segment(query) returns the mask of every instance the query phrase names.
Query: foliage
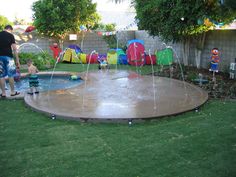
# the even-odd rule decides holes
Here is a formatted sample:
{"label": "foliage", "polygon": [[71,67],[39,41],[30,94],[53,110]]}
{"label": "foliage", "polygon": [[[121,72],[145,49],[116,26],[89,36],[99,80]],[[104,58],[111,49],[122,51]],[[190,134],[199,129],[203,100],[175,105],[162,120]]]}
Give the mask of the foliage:
{"label": "foliage", "polygon": [[126,0],[111,0],[111,1],[116,3],[120,3]]}
{"label": "foliage", "polygon": [[12,21],[11,23],[5,16],[0,15],[0,31],[2,31],[6,25],[10,24],[11,25],[12,25]]}
{"label": "foliage", "polygon": [[139,0],[135,0],[135,7],[137,14],[136,18],[139,20],[138,26],[141,29],[147,30],[151,35],[156,36],[161,36],[163,40],[168,41],[182,41],[191,36],[193,37],[212,29],[213,23],[207,23],[207,20],[213,22],[217,24],[221,22],[225,24],[230,23],[236,16],[236,10],[232,7],[228,5],[220,4],[218,0],[206,0],[208,1],[196,0],[187,1],[185,0],[152,0],[148,1]]}
{"label": "foliage", "polygon": [[[113,35],[103,36],[103,38],[106,42],[108,44],[109,48],[113,49],[120,48],[124,50],[124,51],[126,50],[126,46],[120,43],[119,43],[117,47],[117,38],[116,34]],[[111,32],[116,31],[116,25],[114,24],[99,24],[97,27],[97,29],[103,31],[107,32]]]}
{"label": "foliage", "polygon": [[99,17],[96,12],[96,3],[94,3],[90,0],[66,0],[68,1],[62,0],[39,0],[34,2],[32,8],[34,12],[33,19],[34,17],[34,25],[37,29],[39,33],[42,33],[47,36],[62,39],[70,32],[79,30],[80,25],[84,25],[91,28],[99,21]]}
{"label": "foliage", "polygon": [[14,22],[13,20],[14,25],[28,25],[33,24],[28,22],[24,19],[22,19],[15,17]]}
{"label": "foliage", "polygon": [[93,13],[89,16],[88,17],[86,22],[84,22],[87,29],[95,30],[101,20],[101,18],[99,14],[95,12],[96,13]]}
{"label": "foliage", "polygon": [[186,80],[190,81],[194,81],[192,80],[197,79],[198,75],[196,72],[190,71],[186,77]]}
{"label": "foliage", "polygon": [[236,98],[236,82],[230,86],[229,90],[229,94],[231,98]]}
{"label": "foliage", "polygon": [[[109,48],[117,48],[117,43],[116,36],[115,34],[113,35],[103,36],[103,38],[106,42],[108,44]],[[106,24],[108,25],[104,25],[104,30],[108,32],[115,31],[116,29],[115,27],[117,26],[114,24]]]}
{"label": "foliage", "polygon": [[55,60],[52,56],[45,52],[43,53],[19,53],[19,56],[21,64],[26,64],[28,59],[31,59],[36,67],[40,70],[44,70],[50,68],[55,65]]}
{"label": "foliage", "polygon": [[236,1],[234,0],[225,0],[225,1],[224,5],[229,7],[230,8],[234,10],[236,10]]}

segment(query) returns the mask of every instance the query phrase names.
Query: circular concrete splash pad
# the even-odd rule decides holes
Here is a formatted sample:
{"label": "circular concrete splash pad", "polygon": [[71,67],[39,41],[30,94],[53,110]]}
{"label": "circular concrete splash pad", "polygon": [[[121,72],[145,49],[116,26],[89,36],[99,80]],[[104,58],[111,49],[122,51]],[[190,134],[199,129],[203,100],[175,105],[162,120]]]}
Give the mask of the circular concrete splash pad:
{"label": "circular concrete splash pad", "polygon": [[[208,93],[196,86],[178,80],[160,77],[145,76],[141,76],[133,72],[112,70],[101,71],[89,72],[87,76],[87,80],[79,86],[70,89],[45,92],[43,92],[37,95],[26,95],[25,100],[26,104],[39,111],[58,116],[59,117],[80,120],[101,120],[99,121],[114,120],[141,119],[156,118],[169,115],[173,115],[192,110],[200,106],[208,100]],[[85,73],[82,73],[80,77],[85,78]]]}

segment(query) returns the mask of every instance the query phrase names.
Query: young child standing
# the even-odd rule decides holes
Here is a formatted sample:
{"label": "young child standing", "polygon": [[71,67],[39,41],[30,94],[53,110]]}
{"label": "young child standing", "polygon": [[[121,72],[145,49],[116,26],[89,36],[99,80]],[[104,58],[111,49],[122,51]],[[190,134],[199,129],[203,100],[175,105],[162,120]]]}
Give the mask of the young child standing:
{"label": "young child standing", "polygon": [[[32,60],[28,60],[27,63],[28,68],[29,80],[30,92],[29,90],[28,94],[33,95],[33,93],[37,94],[39,93],[38,88],[39,85],[38,76],[37,74],[39,71],[35,65],[34,67]],[[35,88],[35,92],[33,92],[34,90]]]}

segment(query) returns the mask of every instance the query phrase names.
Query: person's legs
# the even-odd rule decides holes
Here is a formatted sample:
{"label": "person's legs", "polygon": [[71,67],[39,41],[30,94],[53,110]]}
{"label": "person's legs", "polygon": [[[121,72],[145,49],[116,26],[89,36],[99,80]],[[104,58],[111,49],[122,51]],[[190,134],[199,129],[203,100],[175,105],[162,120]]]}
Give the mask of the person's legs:
{"label": "person's legs", "polygon": [[34,88],[34,91],[32,88],[31,93],[35,93],[38,94],[39,92],[38,88],[39,84],[38,76],[35,74],[31,74],[33,75],[30,75],[29,79],[29,83],[30,87]]}
{"label": "person's legs", "polygon": [[7,62],[8,64],[7,59],[7,57],[3,56],[0,56],[0,86],[1,92],[2,90],[1,96],[4,97],[6,96],[5,85],[5,77],[7,74]]}
{"label": "person's legs", "polygon": [[15,96],[20,94],[20,93],[15,91],[15,86],[14,77],[16,74],[16,68],[14,60],[12,58],[8,58],[8,62],[9,60],[7,67],[7,73],[9,81],[10,88],[11,92],[11,96]]}
{"label": "person's legs", "polygon": [[0,87],[2,92],[1,95],[2,97],[6,96],[5,85],[5,78],[0,78]]}
{"label": "person's legs", "polygon": [[30,87],[30,91],[26,93],[29,93],[27,94],[33,95],[33,87]]}
{"label": "person's legs", "polygon": [[29,88],[30,88],[28,92],[27,93],[31,95],[33,95],[34,79],[31,74],[29,77]]}
{"label": "person's legs", "polygon": [[17,92],[15,92],[14,82],[14,78],[8,78],[11,92],[11,95],[13,95]]}
{"label": "person's legs", "polygon": [[35,92],[33,93],[38,94],[39,92],[38,87],[35,87]]}

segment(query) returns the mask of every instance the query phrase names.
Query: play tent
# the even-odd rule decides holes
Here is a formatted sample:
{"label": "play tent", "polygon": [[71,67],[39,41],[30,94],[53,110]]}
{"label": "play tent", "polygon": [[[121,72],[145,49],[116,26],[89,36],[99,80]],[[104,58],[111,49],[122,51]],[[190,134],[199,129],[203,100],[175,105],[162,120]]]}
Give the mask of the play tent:
{"label": "play tent", "polygon": [[73,63],[81,63],[81,60],[80,62],[79,58],[76,53],[74,49],[68,48],[67,48],[64,53],[62,61],[64,62]]}
{"label": "play tent", "polygon": [[128,41],[128,46],[127,53],[128,63],[131,65],[137,66],[141,66],[145,64],[145,53],[144,42],[142,40],[134,39],[136,40],[132,40]]}
{"label": "play tent", "polygon": [[74,44],[72,44],[68,46],[68,48],[73,49],[75,50],[76,54],[81,53],[83,53],[79,46]]}
{"label": "play tent", "polygon": [[107,60],[108,64],[117,64],[117,54],[115,49],[110,49],[107,54]]}
{"label": "play tent", "polygon": [[98,54],[96,53],[92,53],[94,54],[87,54],[86,56],[86,60],[87,64],[93,64],[98,63]]}
{"label": "play tent", "polygon": [[126,64],[128,64],[127,55],[125,54],[120,54],[118,57],[118,64],[128,65]]}
{"label": "play tent", "polygon": [[156,52],[157,64],[160,65],[171,65],[173,62],[173,53],[172,49],[168,48],[164,49],[160,51],[158,51]]}
{"label": "play tent", "polygon": [[98,54],[98,61],[101,62],[102,60],[106,60],[107,58],[107,54]]}
{"label": "play tent", "polygon": [[157,61],[156,56],[157,55],[146,55],[145,58],[146,63],[144,64],[149,65],[156,65],[156,59]]}
{"label": "play tent", "polygon": [[87,62],[87,58],[86,60],[87,56],[87,55],[83,53],[80,53],[79,56],[81,63],[86,64]]}
{"label": "play tent", "polygon": [[118,63],[118,59],[120,55],[124,55],[125,54],[123,50],[121,49],[110,49],[107,54],[107,58],[108,64],[117,64]]}
{"label": "play tent", "polygon": [[35,30],[36,28],[33,26],[28,26],[25,31],[27,33],[29,33]]}

